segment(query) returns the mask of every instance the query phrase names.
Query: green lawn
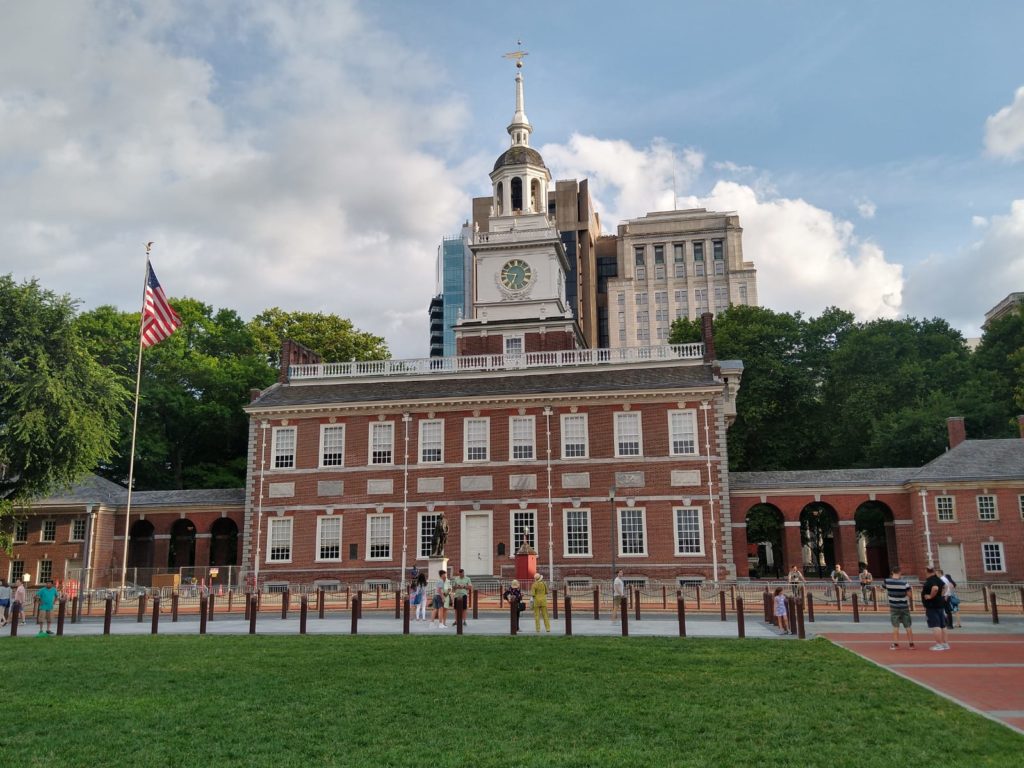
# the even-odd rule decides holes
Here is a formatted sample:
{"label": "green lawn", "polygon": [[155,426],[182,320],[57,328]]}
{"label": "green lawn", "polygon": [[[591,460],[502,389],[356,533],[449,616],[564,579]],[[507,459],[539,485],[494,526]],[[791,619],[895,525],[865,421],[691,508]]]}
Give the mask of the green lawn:
{"label": "green lawn", "polygon": [[6,715],[0,734],[0,765],[5,766],[448,766],[885,766],[1021,766],[1024,737],[956,706],[826,643],[646,638],[350,637],[191,636],[41,639],[0,643],[0,691]]}

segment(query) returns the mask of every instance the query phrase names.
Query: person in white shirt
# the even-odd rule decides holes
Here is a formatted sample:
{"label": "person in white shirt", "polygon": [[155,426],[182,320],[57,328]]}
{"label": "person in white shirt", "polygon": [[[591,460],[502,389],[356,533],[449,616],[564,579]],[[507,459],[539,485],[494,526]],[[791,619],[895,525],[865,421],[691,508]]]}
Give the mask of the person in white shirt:
{"label": "person in white shirt", "polygon": [[611,620],[615,622],[617,612],[620,607],[622,599],[625,595],[625,587],[623,577],[623,570],[619,569],[613,581],[612,590],[612,605]]}

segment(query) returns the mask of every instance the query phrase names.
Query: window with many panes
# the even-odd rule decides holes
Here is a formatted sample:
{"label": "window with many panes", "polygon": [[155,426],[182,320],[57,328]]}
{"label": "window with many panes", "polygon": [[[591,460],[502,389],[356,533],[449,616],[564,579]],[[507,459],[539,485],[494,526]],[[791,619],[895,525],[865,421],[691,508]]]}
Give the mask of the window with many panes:
{"label": "window with many panes", "polygon": [[431,554],[431,545],[434,529],[440,517],[439,513],[424,513],[419,516],[418,532],[417,555],[418,558],[429,558]]}
{"label": "window with many panes", "polygon": [[617,457],[642,456],[641,414],[637,412],[615,413],[614,428],[614,437]]}
{"label": "window with many panes", "polygon": [[86,533],[87,521],[84,519],[74,519],[71,524],[71,534],[70,541],[77,542],[84,541]]}
{"label": "window with many panes", "polygon": [[979,495],[977,498],[978,520],[989,521],[996,520],[998,516],[997,512],[995,496],[989,495]]}
{"label": "window with many panes", "polygon": [[675,525],[676,555],[703,555],[703,535],[701,509],[692,507],[675,508]]}
{"label": "window with many panes", "polygon": [[635,295],[635,302],[637,306],[646,306],[648,303],[648,292],[637,292]]}
{"label": "window with many panes", "polygon": [[27,520],[20,520],[15,523],[14,536],[14,543],[27,543],[29,528]]}
{"label": "window with many panes", "polygon": [[510,459],[515,460],[533,460],[535,456],[535,416],[514,416],[509,418],[510,450]]}
{"label": "window with many panes", "polygon": [[290,562],[292,558],[292,546],[293,518],[287,517],[269,518],[267,533],[268,540],[267,547],[267,562]]}
{"label": "window with many panes", "polygon": [[562,459],[588,457],[588,423],[586,414],[562,414],[561,419]]}
{"label": "window with many panes", "polygon": [[469,418],[464,421],[465,461],[487,461],[489,457],[489,418]]}
{"label": "window with many panes", "polygon": [[629,508],[621,508],[619,512],[619,541],[620,545],[619,554],[623,556],[633,556],[646,555],[645,511],[641,509]]}
{"label": "window with many panes", "polygon": [[1005,571],[1004,559],[1003,544],[999,542],[984,542],[982,546],[983,565],[984,571],[988,573]]}
{"label": "window with many panes", "polygon": [[296,433],[296,427],[274,427],[272,437],[272,459],[271,464],[274,469],[289,469],[295,467]]}
{"label": "window with many panes", "polygon": [[391,514],[375,514],[367,516],[367,545],[368,559],[373,560],[391,559],[392,519]]}
{"label": "window with many panes", "polygon": [[375,422],[370,424],[370,465],[388,465],[393,463],[394,451],[394,422]]}
{"label": "window with many panes", "polygon": [[25,571],[25,564],[23,560],[15,560],[11,562],[10,569],[10,576],[9,583],[13,586],[19,581],[21,581]]}
{"label": "window with many panes", "polygon": [[513,554],[518,551],[525,541],[529,547],[536,549],[536,512],[532,510],[513,510],[511,520],[512,528]]}
{"label": "window with many panes", "polygon": [[936,519],[940,522],[950,522],[955,521],[955,513],[954,498],[951,496],[935,496]]}
{"label": "window with many panes", "polygon": [[317,537],[318,547],[316,560],[321,561],[339,561],[342,557],[342,544],[341,540],[342,532],[342,520],[341,516],[330,515],[318,517],[317,522]]}
{"label": "window with many panes", "polygon": [[321,467],[335,467],[344,465],[345,426],[336,424],[321,425]]}
{"label": "window with many panes", "polygon": [[625,305],[625,292],[619,291],[617,294],[617,305],[621,307]]}
{"label": "window with many panes", "polygon": [[716,312],[721,312],[729,307],[728,287],[719,286],[715,288],[715,298]]}
{"label": "window with many panes", "polygon": [[665,262],[664,245],[654,245],[654,251],[655,275],[656,279],[665,279]]}
{"label": "window with many panes", "polygon": [[685,278],[686,274],[684,251],[684,245],[680,243],[673,245],[674,255],[674,274],[676,278]]}
{"label": "window with many panes", "polygon": [[53,579],[53,564],[51,560],[41,560],[39,563],[39,569],[37,583],[42,584]]}
{"label": "window with many panes", "polygon": [[1018,502],[1019,512],[1022,519],[1024,519],[1024,495],[1018,495]]}
{"label": "window with many panes", "polygon": [[700,277],[705,275],[704,262],[704,242],[693,242],[692,247],[694,266],[694,275]]}
{"label": "window with many panes", "polygon": [[748,305],[749,302],[748,297],[748,292],[747,285],[744,283],[738,286],[739,303],[742,305]]}
{"label": "window with many panes", "polygon": [[440,419],[419,420],[419,463],[443,463],[444,427],[444,421]]}
{"label": "window with many panes", "polygon": [[709,307],[708,302],[708,293],[707,289],[694,289],[694,296],[697,313],[700,315],[708,311]]}
{"label": "window with many panes", "polygon": [[692,410],[672,410],[668,412],[669,426],[669,439],[670,455],[674,456],[687,455],[696,455],[696,412]]}
{"label": "window with many panes", "polygon": [[712,242],[713,250],[714,271],[715,275],[724,275],[724,254],[723,241],[719,240],[716,240]]}
{"label": "window with many panes", "polygon": [[677,289],[674,293],[674,298],[676,306],[676,317],[681,318],[688,317],[688,297],[686,289]]}
{"label": "window with many panes", "polygon": [[634,252],[635,260],[635,275],[636,279],[641,280],[646,279],[645,255],[643,247],[636,247]]}
{"label": "window with many panes", "polygon": [[55,520],[44,520],[42,524],[40,542],[55,542],[57,533],[57,524]]}
{"label": "window with many panes", "polygon": [[570,557],[585,557],[591,555],[590,532],[590,510],[570,508],[563,511],[564,526],[565,556]]}

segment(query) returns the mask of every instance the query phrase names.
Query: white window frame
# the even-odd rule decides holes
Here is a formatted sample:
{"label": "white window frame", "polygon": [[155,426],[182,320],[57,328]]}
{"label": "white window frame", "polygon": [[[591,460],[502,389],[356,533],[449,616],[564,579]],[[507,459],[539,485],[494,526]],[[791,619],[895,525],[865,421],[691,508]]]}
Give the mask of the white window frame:
{"label": "white window frame", "polygon": [[674,274],[675,278],[686,278],[685,251],[685,243],[673,243],[673,258]]}
{"label": "white window frame", "polygon": [[[291,563],[294,552],[294,517],[272,517],[268,519],[265,563]],[[275,556],[275,548],[280,550],[287,547],[287,557]],[[279,543],[275,546],[275,535],[279,535],[283,542],[283,537],[287,534],[287,544]],[[278,534],[278,529],[284,529],[282,533]]]}
{"label": "white window frame", "polygon": [[[76,518],[71,520],[69,535],[69,542],[84,542],[88,527],[88,522],[86,518]],[[76,536],[76,526],[81,525],[81,536]]]}
{"label": "white window frame", "polygon": [[[395,447],[395,421],[376,421],[369,424],[368,448],[368,466],[388,466],[394,464]],[[379,441],[380,448],[378,450],[376,436],[378,432],[389,435],[389,441]],[[388,461],[377,461],[375,456],[378,452],[383,453],[386,451],[388,455]]]}
{"label": "white window frame", "polygon": [[[1004,547],[1002,542],[982,542],[981,547],[981,556],[984,573],[1002,573],[1006,572],[1006,564]],[[990,550],[998,559],[998,568],[989,568],[990,559],[987,554]]]}
{"label": "white window frame", "polygon": [[[393,513],[375,513],[366,515],[366,561],[385,561],[393,559],[393,533]],[[374,545],[381,546],[379,538],[375,543],[374,523],[382,523],[386,521],[387,528],[387,551],[386,555],[379,554],[373,555],[373,549]]]}
{"label": "white window frame", "polygon": [[[343,467],[345,463],[345,424],[321,424],[319,462],[319,468],[330,468]],[[340,445],[337,437],[332,437],[330,446],[328,446],[328,434],[335,435],[340,435]],[[329,464],[327,460],[328,447],[332,448],[330,454],[332,458]]]}
{"label": "white window frame", "polygon": [[[322,515],[317,517],[315,562],[341,562],[343,557],[343,517],[339,515]],[[336,557],[323,557],[324,546],[337,546],[338,553]],[[332,527],[337,526],[336,538],[332,541],[326,539],[325,534],[330,533],[325,530],[327,522]]]}
{"label": "white window frame", "polygon": [[[536,417],[531,415],[527,416],[509,416],[509,461],[531,461],[537,459],[536,440]],[[516,456],[516,448],[529,448],[529,456]],[[528,433],[528,443],[525,437],[524,433]],[[520,429],[516,430],[518,425]]]}
{"label": "white window frame", "polygon": [[1018,506],[1020,515],[1023,520],[1024,518],[1024,494],[1020,494],[1018,497]]}
{"label": "white window frame", "polygon": [[525,351],[525,334],[508,334],[503,337],[503,353],[507,356],[521,356]]}
{"label": "white window frame", "polygon": [[515,509],[510,512],[510,539],[512,543],[511,552],[512,556],[517,552],[522,544],[525,535],[531,548],[537,551],[537,510],[533,509],[522,510]]}
{"label": "white window frame", "polygon": [[[432,540],[433,530],[440,516],[440,512],[424,512],[418,514],[417,521],[417,538],[416,559],[423,560],[430,558],[430,548]],[[429,532],[425,531],[425,525],[429,519],[434,523],[430,527]]]}
{"label": "white window frame", "polygon": [[[567,558],[593,558],[592,537],[591,510],[586,508],[565,507],[563,511],[563,556]],[[581,517],[582,527],[582,533],[576,532],[576,536],[582,536],[585,540],[585,551],[573,552],[571,546],[572,540],[570,533],[570,517]]]}
{"label": "white window frame", "polygon": [[[698,456],[698,449],[697,414],[696,409],[674,409],[667,412],[669,439],[669,456]],[[689,433],[692,437],[692,450],[686,451],[687,434],[685,430],[685,424],[674,424],[674,417],[689,418],[691,429]],[[682,450],[677,450],[677,443],[683,443]]]}
{"label": "white window frame", "polygon": [[[616,458],[634,458],[643,457],[643,441],[642,414],[638,411],[623,411],[614,413],[614,445]],[[635,424],[635,431],[631,428],[630,423]]]}
{"label": "white window frame", "polygon": [[[53,519],[43,519],[40,530],[40,543],[56,543],[57,537],[57,521]],[[48,536],[48,530],[52,532]]]}
{"label": "white window frame", "polygon": [[[444,463],[444,419],[423,419],[418,422],[418,463],[423,464]],[[437,458],[426,458],[426,450],[436,451]],[[428,434],[430,430],[437,429],[437,435]]]}
{"label": "white window frame", "polygon": [[37,569],[36,584],[43,584],[53,579],[53,559],[42,559],[37,562]]}
{"label": "white window frame", "polygon": [[935,512],[937,522],[956,522],[956,510],[955,497],[950,495],[937,495],[935,498]]}
{"label": "white window frame", "polygon": [[[989,522],[998,521],[999,517],[997,499],[995,494],[980,494],[976,496],[977,513],[979,521]],[[983,500],[991,500],[991,508],[984,510],[983,516]]]}
{"label": "white window frame", "polygon": [[[297,426],[282,426],[272,428],[271,468],[275,470],[292,469],[296,468],[297,444]],[[291,445],[281,445],[289,439]]]}
{"label": "white window frame", "polygon": [[13,544],[24,544],[28,543],[29,529],[29,524],[28,520],[16,520],[14,526],[14,531],[12,532]]}
{"label": "white window frame", "polygon": [[[472,417],[464,419],[464,462],[486,462],[490,460],[490,417]],[[482,434],[471,434],[475,427],[482,427]],[[471,451],[480,451],[482,448],[483,456],[471,456]]]}
{"label": "white window frame", "polygon": [[[12,591],[16,586],[17,582],[22,581],[22,577],[25,572],[25,561],[22,559],[15,559],[10,561],[8,572],[8,584],[12,586]],[[18,568],[14,567],[16,566],[21,566]]]}
{"label": "white window frame", "polygon": [[[646,557],[648,553],[648,538],[646,528],[646,508],[633,506],[635,507],[617,507],[617,543],[619,556],[628,558],[639,557]],[[641,539],[641,551],[625,552],[626,532],[624,521],[626,513],[630,513],[630,517],[634,517],[633,513],[638,513],[640,525],[639,532]]]}
{"label": "white window frame", "polygon": [[[690,506],[682,506],[673,508],[673,519],[675,546],[675,555],[681,557],[700,557],[705,555],[705,543],[703,527],[703,511],[700,507]],[[695,518],[696,526],[695,530],[699,545],[695,551],[684,550],[683,541],[681,526],[684,517],[691,519]],[[693,532],[693,528],[689,528],[688,532]]]}
{"label": "white window frame", "polygon": [[[568,413],[560,415],[560,431],[561,459],[589,459],[589,424],[588,413]],[[567,449],[570,445],[575,446],[581,445],[575,440],[571,443],[567,441],[568,433],[567,422],[582,424],[581,436],[574,434],[573,438],[582,436],[582,453],[569,455]]]}

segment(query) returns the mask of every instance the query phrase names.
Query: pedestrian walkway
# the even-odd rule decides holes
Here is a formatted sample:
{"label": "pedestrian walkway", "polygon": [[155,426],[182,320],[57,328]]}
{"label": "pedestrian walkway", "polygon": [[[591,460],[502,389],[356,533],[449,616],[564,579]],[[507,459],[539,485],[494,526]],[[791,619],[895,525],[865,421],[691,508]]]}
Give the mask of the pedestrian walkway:
{"label": "pedestrian walkway", "polygon": [[883,631],[877,626],[849,631],[850,627],[817,627],[816,633],[874,663],[970,709],[1024,733],[1024,622],[1017,619],[996,625],[989,623],[965,624],[963,629],[949,632],[950,651],[934,652],[929,650],[933,643],[931,634],[923,622],[915,622],[916,650],[910,650],[903,636],[897,650],[890,650],[891,631]]}

